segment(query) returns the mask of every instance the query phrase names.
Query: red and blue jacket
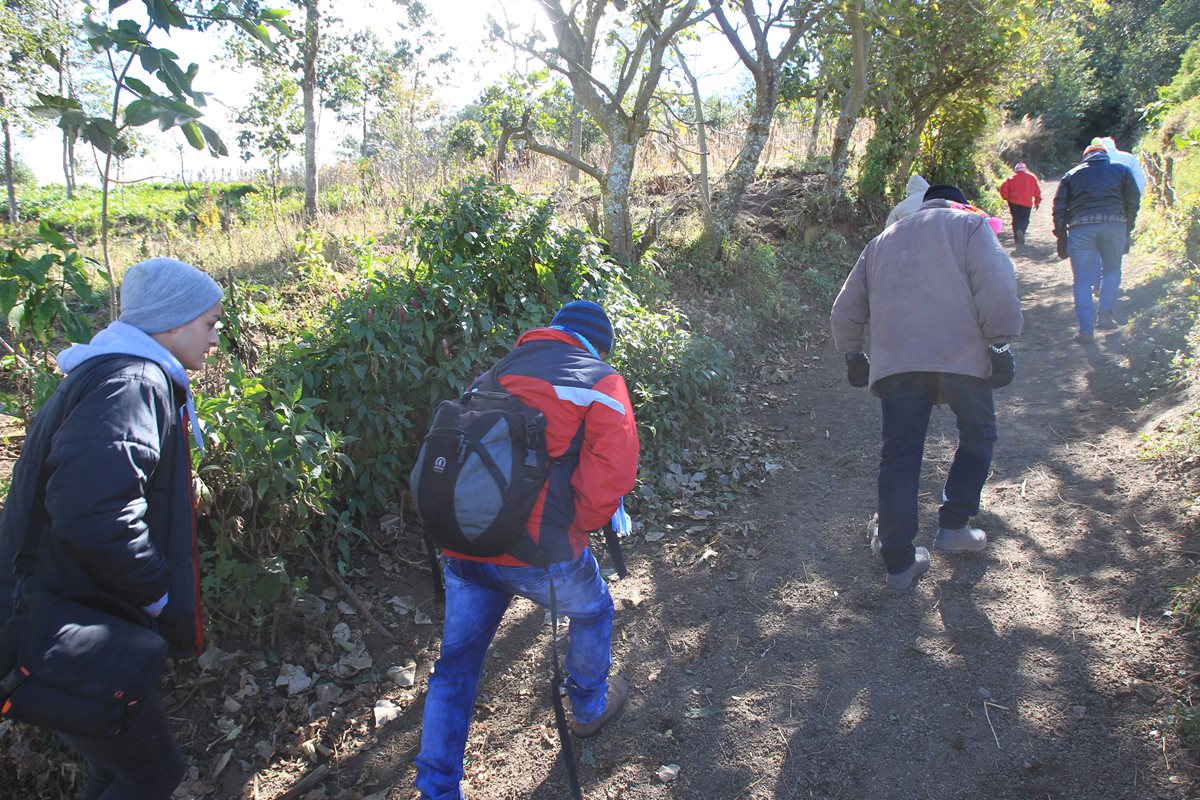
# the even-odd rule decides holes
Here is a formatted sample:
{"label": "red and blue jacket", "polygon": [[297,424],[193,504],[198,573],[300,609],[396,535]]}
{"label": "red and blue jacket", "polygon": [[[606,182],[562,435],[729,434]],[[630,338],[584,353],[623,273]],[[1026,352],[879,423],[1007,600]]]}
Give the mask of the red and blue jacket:
{"label": "red and blue jacket", "polygon": [[[639,443],[630,397],[625,381],[612,366],[594,355],[570,332],[539,327],[520,336],[515,350],[495,376],[504,389],[545,416],[547,449],[552,462],[549,475],[527,522],[527,532],[554,562],[575,560],[588,544],[590,532],[601,528],[611,519],[623,496],[635,488]],[[450,557],[514,566],[526,564],[512,556],[479,557],[444,551]]]}

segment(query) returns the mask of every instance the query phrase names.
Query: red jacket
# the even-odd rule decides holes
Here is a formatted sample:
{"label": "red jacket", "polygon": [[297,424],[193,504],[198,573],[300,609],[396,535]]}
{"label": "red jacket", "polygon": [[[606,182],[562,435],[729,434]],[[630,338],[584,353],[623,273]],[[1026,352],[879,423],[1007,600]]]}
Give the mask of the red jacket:
{"label": "red jacket", "polygon": [[999,192],[1002,198],[1011,204],[1029,207],[1038,207],[1042,200],[1042,196],[1038,179],[1032,172],[1027,171],[1016,172],[1001,184]]}
{"label": "red jacket", "polygon": [[[594,356],[570,333],[540,327],[519,337],[514,357],[507,360],[504,370],[496,376],[502,386],[526,404],[542,412],[547,420],[546,439],[548,452],[553,461],[547,482],[535,504],[527,525],[529,534],[556,562],[574,560],[588,544],[589,534],[608,523],[623,496],[635,488],[639,443],[630,397],[624,379],[610,365]],[[445,549],[445,554],[456,558],[519,566],[525,563],[509,555],[486,558],[468,556]]]}

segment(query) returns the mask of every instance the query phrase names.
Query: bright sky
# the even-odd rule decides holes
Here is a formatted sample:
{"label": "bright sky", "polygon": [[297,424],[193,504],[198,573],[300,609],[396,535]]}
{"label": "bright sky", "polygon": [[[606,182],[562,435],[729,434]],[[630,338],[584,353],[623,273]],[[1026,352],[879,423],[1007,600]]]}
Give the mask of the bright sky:
{"label": "bright sky", "polygon": [[[478,97],[482,88],[508,70],[526,67],[526,61],[504,46],[493,47],[488,40],[487,17],[506,18],[526,29],[535,24],[546,31],[545,14],[534,0],[426,0],[426,6],[437,21],[433,26],[456,53],[453,67],[437,94],[452,109],[460,108]],[[218,36],[182,31],[166,39],[160,36],[154,41],[177,52],[183,64],[193,61],[201,65],[195,86],[212,94],[203,121],[218,131],[229,148],[230,156],[219,160],[185,145],[183,155],[189,176],[231,174],[244,168],[236,147],[236,127],[230,122],[252,87],[254,76],[236,71],[218,59],[220,41]],[[728,44],[706,26],[699,41],[687,43],[683,48],[706,93],[732,92],[746,80],[745,73]],[[16,155],[33,169],[42,183],[61,182],[61,138],[56,127],[43,127],[31,137],[18,136],[14,144]],[[129,181],[151,176],[178,177],[182,136],[176,131],[160,135],[153,125],[145,128],[153,149],[150,157],[130,160],[122,177]],[[372,28],[385,42],[394,31],[402,13],[389,0],[331,4],[348,29]],[[324,164],[336,158],[338,145],[345,135],[330,112],[322,112],[320,158]],[[80,143],[76,154],[90,158],[89,148]],[[293,24],[304,24],[301,12],[293,11]],[[130,3],[119,11],[137,9],[138,4]]]}

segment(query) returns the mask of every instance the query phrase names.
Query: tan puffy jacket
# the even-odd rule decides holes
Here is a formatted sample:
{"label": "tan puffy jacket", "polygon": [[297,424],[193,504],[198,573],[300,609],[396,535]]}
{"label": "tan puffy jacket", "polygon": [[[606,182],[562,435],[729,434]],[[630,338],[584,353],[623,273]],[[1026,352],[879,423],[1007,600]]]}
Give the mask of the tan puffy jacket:
{"label": "tan puffy jacket", "polygon": [[871,388],[882,378],[902,372],[943,372],[987,378],[992,370],[988,344],[1011,340],[1021,333],[1023,321],[1013,265],[983,216],[950,208],[945,200],[930,200],[914,214],[885,229],[865,247],[832,307],[831,326],[837,350],[842,353],[869,352]]}

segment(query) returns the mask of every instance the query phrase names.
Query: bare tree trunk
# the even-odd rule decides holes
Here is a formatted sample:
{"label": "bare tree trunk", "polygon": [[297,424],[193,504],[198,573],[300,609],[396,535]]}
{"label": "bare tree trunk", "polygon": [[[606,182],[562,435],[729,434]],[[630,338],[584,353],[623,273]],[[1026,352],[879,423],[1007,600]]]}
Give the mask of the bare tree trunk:
{"label": "bare tree trunk", "polygon": [[[19,221],[19,211],[15,191],[15,180],[12,153],[12,145],[10,124],[6,116],[2,122],[4,146],[4,163],[6,179],[7,200],[8,204],[7,217],[9,224],[16,225]],[[0,109],[4,104],[4,98],[0,94]]]}
{"label": "bare tree trunk", "polygon": [[851,45],[852,65],[849,88],[843,100],[832,144],[829,172],[832,184],[838,185],[844,176],[848,163],[850,141],[868,91],[868,72],[870,48],[870,40],[864,17],[866,9],[864,0],[857,0],[848,5],[846,12],[847,21],[851,34]]}
{"label": "bare tree trunk", "polygon": [[102,188],[101,231],[101,243],[103,260],[109,284],[109,297],[110,321],[116,321],[119,316],[117,286],[111,263],[108,244],[109,234],[109,217],[108,212],[111,183],[111,172],[113,157],[110,153],[105,155],[104,165],[101,176]]}
{"label": "bare tree trunk", "polygon": [[319,11],[317,5],[318,0],[304,0],[306,12],[302,88],[304,112],[305,154],[305,183],[304,216],[306,224],[314,223],[318,212],[317,199],[318,189],[317,156],[316,79],[317,55],[319,38]]}
{"label": "bare tree trunk", "polygon": [[806,147],[805,160],[811,162],[816,156],[821,127],[824,121],[825,103],[825,98],[823,93],[815,97],[814,106],[814,112],[813,121],[810,130],[810,137]]}
{"label": "bare tree trunk", "polygon": [[360,158],[365,159],[368,157],[368,104],[365,90],[362,100],[361,122],[362,136],[360,147]]}
{"label": "bare tree trunk", "polygon": [[74,162],[74,140],[68,133],[63,132],[63,164],[64,178],[66,190],[66,196],[68,200],[73,199],[76,187],[76,182]]}
{"label": "bare tree trunk", "polygon": [[743,0],[741,7],[747,28],[753,35],[753,50],[747,47],[738,31],[730,22],[719,0],[710,0],[711,8],[722,31],[753,78],[755,90],[754,104],[743,139],[742,147],[722,182],[720,196],[714,215],[710,246],[716,248],[733,227],[747,189],[770,142],[773,119],[778,100],[779,79],[783,64],[789,59],[801,37],[819,18],[813,14],[814,4],[794,3],[788,36],[775,56],[770,54],[772,26],[783,25],[784,6],[776,9],[768,3],[765,18],[760,16],[751,0]]}
{"label": "bare tree trunk", "polygon": [[634,248],[632,222],[629,210],[629,194],[639,135],[614,113],[610,126],[610,157],[602,189],[604,233],[612,252],[629,263],[637,263],[640,255]]}
{"label": "bare tree trunk", "polygon": [[722,190],[714,216],[713,227],[714,245],[720,243],[732,228],[748,186],[753,179],[761,156],[769,138],[777,97],[777,85],[772,81],[770,86],[759,85],[756,89],[755,105],[747,125],[742,148],[722,183]]}
{"label": "bare tree trunk", "polygon": [[[598,181],[601,187],[604,234],[611,252],[620,260],[636,264],[642,254],[634,239],[628,203],[637,145],[649,126],[650,106],[663,69],[663,56],[673,38],[683,29],[698,22],[708,11],[693,17],[698,0],[686,0],[670,7],[667,20],[668,3],[654,4],[645,8],[644,22],[629,50],[629,57],[610,88],[599,83],[591,70],[599,28],[607,3],[593,0],[586,5],[586,17],[580,27],[573,15],[579,6],[573,3],[571,14],[564,9],[560,0],[537,0],[548,15],[557,45],[555,58],[549,58],[543,53],[538,54],[548,65],[567,76],[577,99],[605,133],[609,146],[608,163],[602,173],[597,167],[581,163],[568,152],[534,144],[527,131],[525,138],[534,152],[545,153],[569,164],[574,163]],[[626,3],[613,3],[620,10],[624,10]]]}
{"label": "bare tree trunk", "polygon": [[711,234],[713,227],[713,213],[711,201],[711,189],[709,175],[709,154],[707,132],[702,97],[697,80],[688,65],[680,48],[673,43],[672,48],[686,79],[690,85],[695,112],[695,120],[697,128],[697,141],[699,153],[699,173],[696,177],[705,233],[706,237]]}
{"label": "bare tree trunk", "polygon": [[[578,101],[573,98],[570,126],[570,153],[576,160],[581,160],[582,154],[582,132],[583,128],[582,109]],[[569,179],[571,183],[578,183],[582,174],[578,166],[571,164],[569,172]]]}
{"label": "bare tree trunk", "polygon": [[913,121],[913,126],[910,131],[902,150],[901,156],[896,169],[891,178],[889,189],[894,189],[898,181],[907,180],[912,165],[918,154],[921,134],[933,113],[932,109],[919,115]]}

